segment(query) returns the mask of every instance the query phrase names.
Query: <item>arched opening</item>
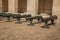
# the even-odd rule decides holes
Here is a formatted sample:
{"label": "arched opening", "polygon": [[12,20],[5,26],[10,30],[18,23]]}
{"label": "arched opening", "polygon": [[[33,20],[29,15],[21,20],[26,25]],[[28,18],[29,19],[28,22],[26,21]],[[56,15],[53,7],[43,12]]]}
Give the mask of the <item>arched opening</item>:
{"label": "arched opening", "polygon": [[8,12],[8,0],[2,0],[2,8],[4,12]]}
{"label": "arched opening", "polygon": [[22,13],[27,11],[27,0],[18,0],[18,13]]}
{"label": "arched opening", "polygon": [[50,15],[52,14],[52,12],[53,0],[39,0],[38,7],[38,13],[46,13]]}

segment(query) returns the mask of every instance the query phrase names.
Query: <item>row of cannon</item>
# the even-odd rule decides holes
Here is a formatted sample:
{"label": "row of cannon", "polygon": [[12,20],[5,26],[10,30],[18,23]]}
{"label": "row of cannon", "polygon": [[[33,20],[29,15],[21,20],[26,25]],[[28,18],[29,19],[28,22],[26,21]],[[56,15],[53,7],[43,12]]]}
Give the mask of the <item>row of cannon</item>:
{"label": "row of cannon", "polygon": [[7,18],[7,22],[11,22],[11,16],[14,20],[16,17],[17,21],[16,23],[21,24],[21,20],[20,22],[21,18],[25,18],[26,22],[27,21],[31,23],[27,25],[34,26],[33,20],[36,19],[37,19],[37,20],[39,23],[44,22],[46,24],[42,27],[47,28],[48,28],[48,24],[49,20],[51,23],[49,24],[54,25],[55,25],[55,21],[57,18],[57,16],[55,15],[53,15],[41,14],[40,15],[38,14],[34,16],[33,16],[30,14],[19,14],[21,13],[14,14],[10,13],[6,12],[8,13],[4,12],[0,12],[0,19],[2,17],[6,17]]}

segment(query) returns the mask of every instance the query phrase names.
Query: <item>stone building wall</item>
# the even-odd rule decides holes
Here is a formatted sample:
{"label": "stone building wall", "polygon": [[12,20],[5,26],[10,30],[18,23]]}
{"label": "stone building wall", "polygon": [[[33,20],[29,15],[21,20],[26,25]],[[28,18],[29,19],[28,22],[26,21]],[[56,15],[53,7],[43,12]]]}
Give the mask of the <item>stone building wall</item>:
{"label": "stone building wall", "polygon": [[[27,0],[27,12],[33,12],[31,13],[36,14],[38,10],[38,0]],[[17,9],[16,9],[18,5],[18,0],[8,0],[8,11],[14,13],[15,13],[19,10]],[[55,14],[60,14],[60,0],[53,0],[53,6],[52,13]],[[2,9],[2,0],[0,0],[0,12]]]}
{"label": "stone building wall", "polygon": [[53,14],[57,14],[60,15],[60,0],[53,0]]}
{"label": "stone building wall", "polygon": [[2,0],[0,0],[0,11],[2,11]]}

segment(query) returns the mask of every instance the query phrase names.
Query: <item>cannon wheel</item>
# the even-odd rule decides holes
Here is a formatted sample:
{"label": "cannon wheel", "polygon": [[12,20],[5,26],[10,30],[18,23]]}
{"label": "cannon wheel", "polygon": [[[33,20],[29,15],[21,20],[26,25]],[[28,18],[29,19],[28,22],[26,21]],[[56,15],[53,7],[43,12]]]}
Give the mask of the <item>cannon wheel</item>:
{"label": "cannon wheel", "polygon": [[20,22],[20,18],[17,18],[18,21],[14,23],[18,24],[21,24],[23,22]]}
{"label": "cannon wheel", "polygon": [[45,25],[41,27],[44,28],[49,28],[48,25],[48,21],[45,21]]}
{"label": "cannon wheel", "polygon": [[12,22],[10,19],[10,17],[7,17],[7,21],[5,22]]}
{"label": "cannon wheel", "polygon": [[28,20],[30,21],[30,24],[27,24],[30,26],[34,26],[33,22],[32,24],[33,19]]}

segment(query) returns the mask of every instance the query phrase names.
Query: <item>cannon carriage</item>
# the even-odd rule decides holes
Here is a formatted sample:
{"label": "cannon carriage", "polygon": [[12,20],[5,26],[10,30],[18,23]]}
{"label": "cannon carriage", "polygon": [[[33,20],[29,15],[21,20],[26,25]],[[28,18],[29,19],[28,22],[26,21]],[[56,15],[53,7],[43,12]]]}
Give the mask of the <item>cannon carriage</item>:
{"label": "cannon carriage", "polygon": [[31,17],[31,15],[29,13],[28,15],[22,14],[13,14],[13,16],[12,17],[17,19],[18,22],[15,23],[21,24],[20,20],[22,19],[20,18],[25,18],[26,20],[27,21],[26,17],[27,19],[27,17]]}
{"label": "cannon carriage", "polygon": [[55,15],[50,15],[44,14],[40,14],[33,16],[30,14],[20,14],[18,13],[14,14],[6,12],[0,12],[0,19],[2,17],[6,17],[7,18],[7,22],[11,22],[11,16],[14,20],[15,19],[18,21],[15,23],[19,24],[23,23],[21,22],[21,18],[25,18],[25,20],[30,22],[31,23],[27,25],[34,26],[33,21],[35,18],[39,23],[44,22],[45,23],[43,27],[48,28],[48,24],[50,20],[51,24],[51,25],[55,25],[55,21],[57,18],[57,16]]}

